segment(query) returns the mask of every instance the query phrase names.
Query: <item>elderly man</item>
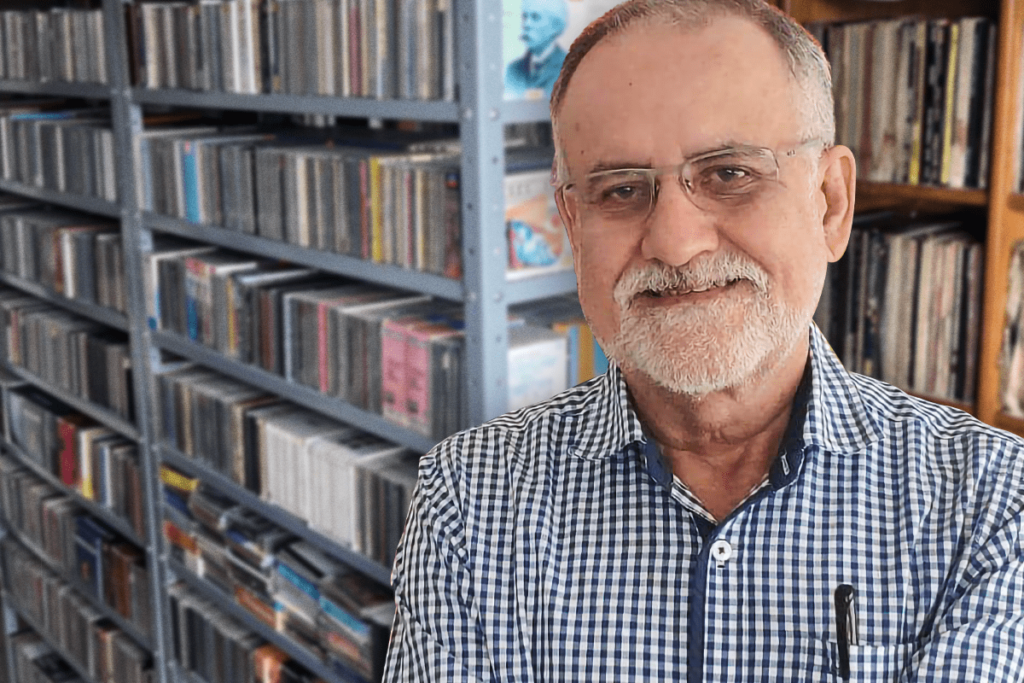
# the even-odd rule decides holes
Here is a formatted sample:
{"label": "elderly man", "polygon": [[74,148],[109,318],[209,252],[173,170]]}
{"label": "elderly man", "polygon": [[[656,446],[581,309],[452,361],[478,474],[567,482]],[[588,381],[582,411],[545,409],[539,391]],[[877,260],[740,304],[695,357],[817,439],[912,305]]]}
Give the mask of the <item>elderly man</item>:
{"label": "elderly man", "polygon": [[565,0],[522,0],[522,31],[521,38],[528,49],[523,56],[507,65],[505,79],[505,96],[509,99],[546,99],[550,97],[566,54],[555,40],[565,31],[568,20],[568,8]]}
{"label": "elderly man", "polygon": [[845,249],[852,221],[855,168],[849,149],[834,144],[829,70],[818,47],[797,24],[757,0],[631,0],[586,30],[569,53],[551,102],[557,145],[556,197],[572,243],[582,305],[596,336],[614,362],[606,374],[544,403],[457,435],[426,455],[394,577],[398,606],[386,676],[389,681],[1020,681],[1024,675],[1024,443],[960,412],[920,401],[876,380],[846,373],[811,321],[827,268]]}

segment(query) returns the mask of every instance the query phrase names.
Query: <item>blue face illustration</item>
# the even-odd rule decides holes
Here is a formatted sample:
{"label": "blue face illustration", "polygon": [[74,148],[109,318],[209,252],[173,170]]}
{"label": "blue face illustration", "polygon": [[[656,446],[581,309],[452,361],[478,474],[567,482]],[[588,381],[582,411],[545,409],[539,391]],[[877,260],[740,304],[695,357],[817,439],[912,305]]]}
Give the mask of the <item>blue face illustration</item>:
{"label": "blue face illustration", "polygon": [[542,54],[565,29],[567,21],[567,8],[564,0],[522,0],[522,39],[533,54]]}

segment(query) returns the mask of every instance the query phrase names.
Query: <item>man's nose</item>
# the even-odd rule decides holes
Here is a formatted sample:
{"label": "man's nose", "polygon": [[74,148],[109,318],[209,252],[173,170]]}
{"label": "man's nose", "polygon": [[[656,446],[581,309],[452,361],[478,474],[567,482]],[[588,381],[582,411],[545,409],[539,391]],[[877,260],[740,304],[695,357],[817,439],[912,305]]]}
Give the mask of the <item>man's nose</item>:
{"label": "man's nose", "polygon": [[660,261],[670,266],[682,266],[700,254],[717,250],[720,243],[717,219],[713,214],[699,208],[693,203],[682,185],[670,177],[662,177],[655,203],[646,222],[641,248],[644,259]]}

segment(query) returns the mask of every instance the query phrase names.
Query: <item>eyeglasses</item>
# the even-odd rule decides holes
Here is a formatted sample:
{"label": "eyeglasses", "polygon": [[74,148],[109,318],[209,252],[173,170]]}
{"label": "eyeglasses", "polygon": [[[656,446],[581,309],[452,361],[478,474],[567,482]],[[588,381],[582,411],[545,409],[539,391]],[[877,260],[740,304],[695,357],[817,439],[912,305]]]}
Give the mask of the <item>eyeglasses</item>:
{"label": "eyeglasses", "polygon": [[588,174],[579,182],[568,181],[558,187],[567,211],[575,220],[584,211],[609,221],[638,222],[646,220],[655,206],[659,191],[658,177],[665,175],[675,175],[693,204],[704,211],[720,214],[730,213],[750,208],[778,184],[780,171],[778,156],[789,158],[814,145],[824,145],[820,140],[814,139],[778,153],[766,147],[741,146],[701,153],[686,159],[679,164],[660,168],[629,168],[598,171]]}

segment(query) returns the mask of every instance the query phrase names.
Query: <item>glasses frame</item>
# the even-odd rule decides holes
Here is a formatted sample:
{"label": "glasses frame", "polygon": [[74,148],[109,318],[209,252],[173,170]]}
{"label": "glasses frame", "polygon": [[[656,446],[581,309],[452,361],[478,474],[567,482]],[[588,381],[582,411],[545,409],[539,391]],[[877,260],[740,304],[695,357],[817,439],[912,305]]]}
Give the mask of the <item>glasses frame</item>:
{"label": "glasses frame", "polygon": [[[586,174],[583,178],[584,182],[620,173],[629,173],[646,178],[653,190],[650,196],[649,207],[642,220],[648,220],[656,205],[660,191],[660,183],[656,180],[663,175],[673,175],[684,189],[687,196],[693,205],[704,212],[711,211],[697,202],[690,169],[694,163],[717,157],[738,154],[765,153],[771,156],[774,163],[774,182],[778,182],[780,171],[779,158],[793,158],[806,149],[821,144],[823,153],[829,146],[819,138],[812,138],[789,148],[780,151],[767,147],[752,145],[741,145],[702,152],[687,157],[677,164],[653,168],[625,168],[607,169]],[[556,184],[556,192],[561,195],[562,203],[568,208],[569,204],[566,200],[565,193],[575,188],[579,181],[567,180]]]}

